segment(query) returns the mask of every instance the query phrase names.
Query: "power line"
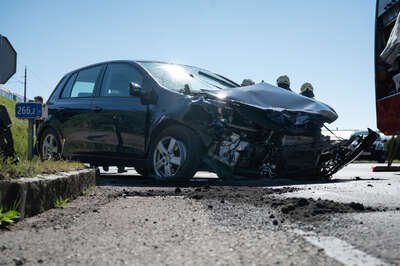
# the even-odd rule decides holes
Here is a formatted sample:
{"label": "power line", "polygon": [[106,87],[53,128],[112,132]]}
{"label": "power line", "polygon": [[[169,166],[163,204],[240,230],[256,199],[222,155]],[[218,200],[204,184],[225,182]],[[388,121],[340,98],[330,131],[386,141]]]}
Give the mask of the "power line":
{"label": "power line", "polygon": [[37,75],[34,71],[33,72],[31,68],[30,71],[29,69],[30,73],[32,73],[35,78],[43,84],[41,85],[44,85],[46,87],[50,87],[49,84],[39,77],[39,75]]}

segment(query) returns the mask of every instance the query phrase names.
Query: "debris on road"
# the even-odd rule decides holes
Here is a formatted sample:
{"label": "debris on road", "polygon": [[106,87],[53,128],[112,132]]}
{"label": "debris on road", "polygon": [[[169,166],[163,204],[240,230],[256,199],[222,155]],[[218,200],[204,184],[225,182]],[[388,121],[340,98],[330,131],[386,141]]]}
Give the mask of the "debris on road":
{"label": "debris on road", "polygon": [[[212,187],[208,186],[203,187],[179,189],[180,193],[176,193],[177,189],[173,190],[156,190],[150,189],[146,191],[126,191],[120,196],[127,197],[167,197],[179,195],[190,199],[206,201],[205,207],[210,210],[219,209],[210,204],[208,200],[213,200],[217,203],[223,204],[227,203],[236,204],[249,204],[258,207],[267,206],[277,211],[283,216],[293,221],[297,221],[315,219],[325,214],[340,213],[366,212],[378,211],[378,209],[364,206],[363,204],[354,202],[348,203],[342,203],[329,200],[307,198],[292,198],[282,197],[281,194],[297,191],[300,189],[291,187],[273,188],[234,187],[230,186],[221,187],[219,186]],[[275,214],[271,214],[268,218],[273,219],[273,224],[277,225],[278,221]]]}

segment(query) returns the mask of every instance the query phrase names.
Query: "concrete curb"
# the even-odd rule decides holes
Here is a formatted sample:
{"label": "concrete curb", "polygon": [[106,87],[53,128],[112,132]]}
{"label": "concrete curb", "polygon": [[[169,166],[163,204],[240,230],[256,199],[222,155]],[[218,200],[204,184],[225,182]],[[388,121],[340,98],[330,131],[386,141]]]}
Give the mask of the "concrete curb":
{"label": "concrete curb", "polygon": [[19,202],[19,211],[22,218],[32,216],[54,207],[54,203],[58,197],[73,199],[80,195],[85,189],[96,185],[96,174],[94,169],[85,169],[85,170],[62,172],[52,175],[40,176],[32,178],[23,178],[12,180],[0,180],[0,207],[8,208],[16,202]]}

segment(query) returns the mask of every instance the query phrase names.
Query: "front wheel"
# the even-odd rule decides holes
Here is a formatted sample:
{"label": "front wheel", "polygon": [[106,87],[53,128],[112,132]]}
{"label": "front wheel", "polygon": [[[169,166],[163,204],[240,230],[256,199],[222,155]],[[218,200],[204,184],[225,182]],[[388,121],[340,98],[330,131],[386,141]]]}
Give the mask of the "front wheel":
{"label": "front wheel", "polygon": [[189,179],[194,176],[198,168],[202,151],[200,142],[193,131],[183,126],[177,125],[178,126],[169,127],[165,129],[152,141],[152,145],[150,150],[149,163],[152,176],[158,180]]}

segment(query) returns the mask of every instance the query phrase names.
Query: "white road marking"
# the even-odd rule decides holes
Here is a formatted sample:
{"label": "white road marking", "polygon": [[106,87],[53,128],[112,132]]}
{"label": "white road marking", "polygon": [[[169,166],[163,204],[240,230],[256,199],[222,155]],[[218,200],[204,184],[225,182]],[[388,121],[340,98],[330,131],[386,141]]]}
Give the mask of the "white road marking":
{"label": "white road marking", "polygon": [[329,236],[319,236],[313,232],[306,232],[297,229],[293,231],[299,235],[300,235],[307,241],[317,247],[324,249],[324,252],[330,257],[347,266],[362,265],[367,266],[390,265],[377,258],[355,248],[355,247],[348,243],[335,237]]}

